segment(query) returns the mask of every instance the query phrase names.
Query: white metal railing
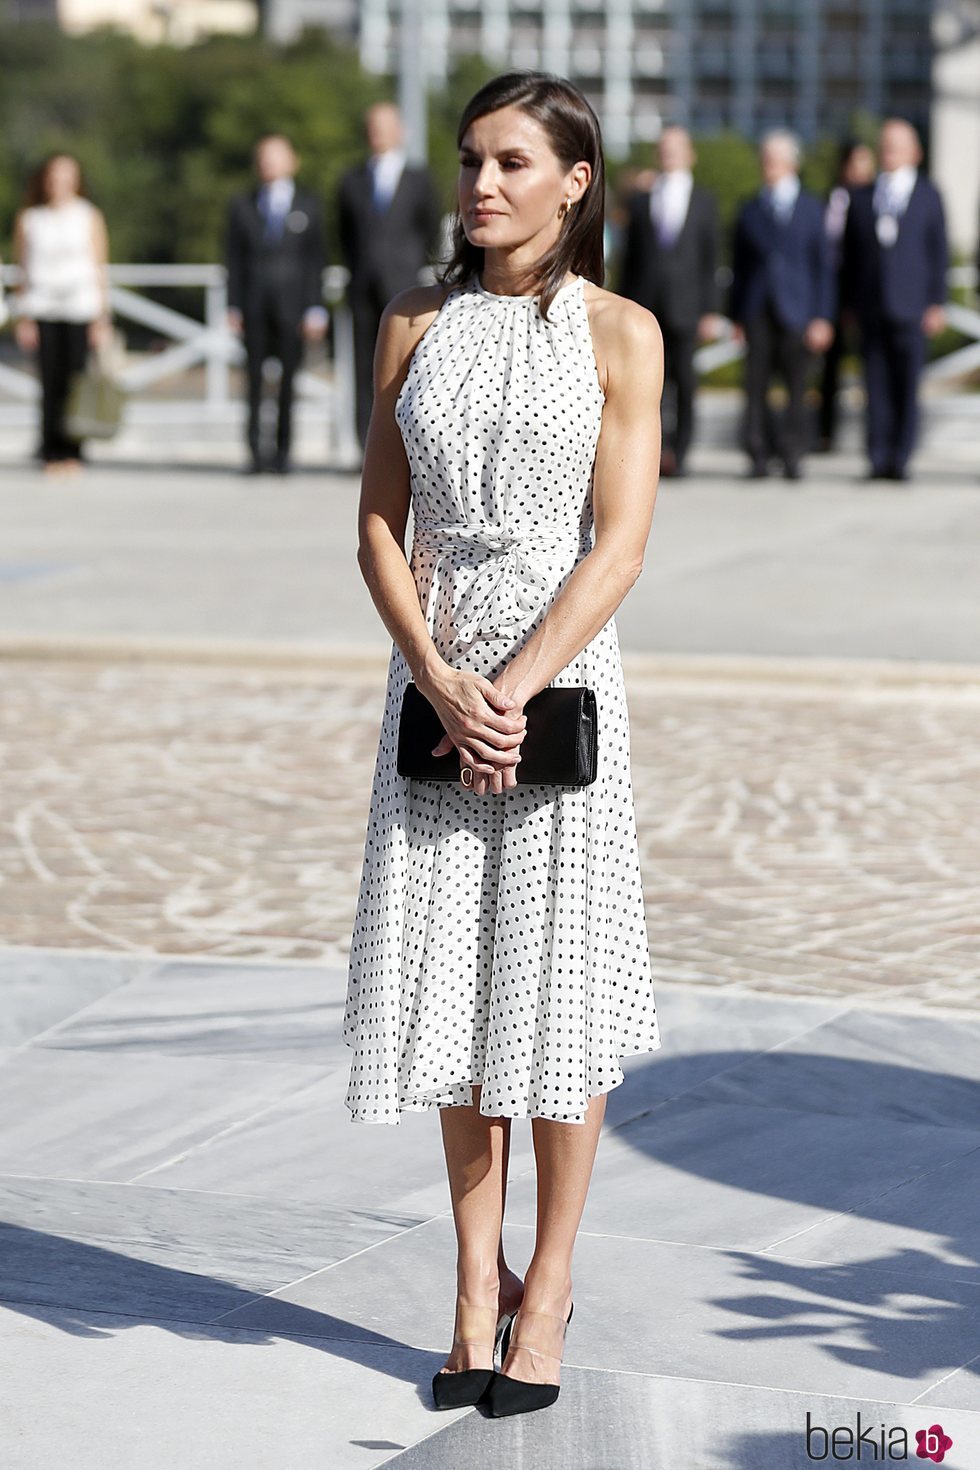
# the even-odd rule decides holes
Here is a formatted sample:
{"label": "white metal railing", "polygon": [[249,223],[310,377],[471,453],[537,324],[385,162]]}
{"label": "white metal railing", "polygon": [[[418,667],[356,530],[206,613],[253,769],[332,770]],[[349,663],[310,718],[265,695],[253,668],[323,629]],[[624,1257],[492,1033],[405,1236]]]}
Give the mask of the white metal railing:
{"label": "white metal railing", "polygon": [[[949,302],[946,307],[947,324],[973,340],[967,345],[930,362],[925,369],[925,375],[932,381],[952,380],[980,367],[980,310]],[[718,340],[699,348],[694,355],[695,369],[702,375],[740,359],[745,353],[745,345],[734,340],[732,333],[732,322],[721,316],[722,332]],[[951,267],[946,278],[950,289],[970,289],[979,285],[977,267],[970,265]],[[724,273],[730,279],[730,271]]]}
{"label": "white metal railing", "polygon": [[[124,389],[135,395],[203,363],[205,372],[204,393],[195,398],[141,403],[147,419],[220,421],[241,414],[241,402],[231,394],[230,370],[244,362],[244,345],[227,327],[227,283],[225,267],[218,264],[186,265],[114,264],[109,267],[110,299],[115,315],[158,332],[171,343],[162,351],[128,362],[119,376]],[[303,369],[296,377],[297,396],[318,405],[324,413],[332,457],[339,463],[355,463],[360,457],[355,425],[353,330],[344,295],[349,275],[345,267],[331,265],[323,274],[323,296],[331,311],[334,368],[328,378]],[[931,380],[949,380],[980,366],[980,310],[951,302],[947,307],[948,323],[972,341],[928,365],[926,371]],[[721,338],[696,350],[695,367],[702,375],[743,356],[745,345],[733,339],[731,322],[720,316]],[[139,288],[189,287],[203,291],[203,320],[150,300]],[[0,362],[0,392],[21,405],[32,404],[39,391],[35,374]],[[949,286],[970,288],[978,282],[974,266],[960,266],[949,271]],[[20,278],[16,266],[0,267],[0,280],[11,286]]]}
{"label": "white metal railing", "polygon": [[[202,364],[205,375],[203,396],[141,405],[147,418],[203,419],[217,421],[241,414],[241,402],[231,393],[231,369],[245,363],[244,344],[227,328],[227,274],[223,265],[154,265],[112,264],[109,268],[110,303],[115,316],[149,328],[170,342],[163,350],[127,362],[118,375],[125,392],[136,395]],[[349,272],[335,265],[323,273],[323,297],[330,308],[333,343],[333,372],[328,378],[304,369],[295,375],[297,398],[316,403],[324,412],[333,458],[340,462],[356,462],[360,455],[355,426],[353,337],[350,314],[343,298]],[[203,292],[203,319],[187,315],[141,294],[146,288],[189,287]],[[39,389],[35,374],[0,362],[0,392],[23,405],[34,402]],[[0,278],[8,287],[17,284],[21,272],[15,266],[0,267]]]}

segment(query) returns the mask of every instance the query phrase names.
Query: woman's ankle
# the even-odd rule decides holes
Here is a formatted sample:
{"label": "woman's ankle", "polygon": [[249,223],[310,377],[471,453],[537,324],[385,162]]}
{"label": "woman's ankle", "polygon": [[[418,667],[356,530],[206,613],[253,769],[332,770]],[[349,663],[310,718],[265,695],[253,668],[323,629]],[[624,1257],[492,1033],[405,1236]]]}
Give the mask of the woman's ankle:
{"label": "woman's ankle", "polygon": [[478,1304],[492,1304],[496,1302],[500,1288],[500,1279],[496,1269],[489,1271],[477,1268],[468,1269],[458,1264],[456,1277],[457,1287],[457,1294],[460,1300]]}
{"label": "woman's ankle", "polygon": [[540,1303],[551,1303],[549,1307],[540,1306],[540,1310],[556,1310],[571,1300],[572,1286],[572,1279],[570,1267],[563,1263],[545,1263],[537,1265],[532,1261],[526,1274],[524,1286],[524,1298],[529,1310],[533,1307],[537,1310]]}

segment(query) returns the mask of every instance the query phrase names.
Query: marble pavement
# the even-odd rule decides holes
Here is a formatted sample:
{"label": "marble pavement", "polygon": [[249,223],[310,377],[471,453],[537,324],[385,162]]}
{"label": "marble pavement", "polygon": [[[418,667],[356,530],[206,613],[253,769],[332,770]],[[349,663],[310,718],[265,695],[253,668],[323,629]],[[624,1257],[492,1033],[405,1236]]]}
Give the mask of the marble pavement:
{"label": "marble pavement", "polygon": [[[0,1060],[0,1355],[0,1419],[5,1470],[114,1467],[358,1470],[379,1465],[447,1470],[474,1463],[553,1470],[794,1470],[821,1448],[820,1431],[908,1434],[916,1464],[914,1431],[939,1423],[954,1444],[942,1463],[963,1470],[980,1464],[980,1282],[975,1210],[980,1178],[979,1019],[958,1014],[888,1014],[863,1003],[661,982],[658,993],[666,1043],[660,1054],[628,1058],[626,1083],[609,1096],[606,1127],[576,1253],[576,1304],[558,1404],[545,1413],[495,1422],[477,1410],[435,1414],[427,1393],[452,1331],[453,1234],[436,1120],[415,1114],[393,1129],[353,1126],[343,1108],[342,970],[306,963],[159,958],[10,947],[0,953],[3,1008]],[[535,1211],[529,1125],[514,1123],[505,1245],[517,1270],[527,1263]]]}
{"label": "marble pavement", "polygon": [[[350,483],[336,480],[333,518],[312,475],[260,495],[232,477],[124,473],[66,490],[15,477],[0,488],[12,528],[0,577],[0,1470],[363,1470],[382,1465],[417,1470],[793,1470],[816,1463],[882,1464],[881,1440],[919,1465],[915,1432],[942,1426],[950,1470],[980,1467],[980,782],[980,673],[965,665],[898,666],[900,658],[975,660],[977,494],[970,473],[907,494],[866,495],[838,481],[736,496],[711,477],[667,494],[660,516],[667,562],[627,640],[635,789],[664,1049],[625,1059],[626,1084],[613,1091],[575,1258],[575,1311],[555,1408],[508,1421],[432,1410],[428,1388],[452,1333],[453,1233],[437,1118],[412,1114],[396,1128],[352,1126],[343,1103],[349,1056],[340,1037],[346,954],[384,664],[368,644],[331,661],[313,641],[325,627],[354,644],[368,626],[349,572]],[[518,1271],[531,1252],[535,1179],[529,1125],[514,1123],[505,1245]],[[261,651],[242,643],[262,631],[283,642]],[[734,645],[758,657],[712,660]]]}

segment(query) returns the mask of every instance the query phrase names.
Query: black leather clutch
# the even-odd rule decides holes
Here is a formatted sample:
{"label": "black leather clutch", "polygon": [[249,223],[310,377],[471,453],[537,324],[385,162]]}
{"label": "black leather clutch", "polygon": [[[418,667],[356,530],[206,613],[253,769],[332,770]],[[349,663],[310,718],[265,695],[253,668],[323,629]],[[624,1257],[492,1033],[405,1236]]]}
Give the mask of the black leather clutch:
{"label": "black leather clutch", "polygon": [[[595,781],[597,773],[597,704],[594,690],[586,686],[547,686],[529,699],[524,706],[527,722],[516,772],[517,784],[547,783],[581,788]],[[422,694],[413,680],[405,688],[400,716],[397,756],[397,774],[414,779],[460,781],[460,756],[455,748],[437,758],[430,753],[445,733],[434,706]]]}

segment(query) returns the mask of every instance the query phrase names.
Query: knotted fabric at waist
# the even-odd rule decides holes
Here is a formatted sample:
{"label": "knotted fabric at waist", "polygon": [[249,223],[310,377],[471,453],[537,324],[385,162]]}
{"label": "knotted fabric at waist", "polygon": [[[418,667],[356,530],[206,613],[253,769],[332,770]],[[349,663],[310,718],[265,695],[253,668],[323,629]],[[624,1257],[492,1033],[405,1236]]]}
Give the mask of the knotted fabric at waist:
{"label": "knotted fabric at waist", "polygon": [[439,553],[433,575],[431,596],[439,597],[444,585],[443,558],[449,553],[466,550],[484,553],[451,611],[454,639],[458,646],[468,646],[479,637],[508,636],[525,630],[538,614],[579,552],[587,553],[592,547],[591,532],[579,527],[542,527],[531,530],[512,529],[501,524],[416,522],[413,547]]}

